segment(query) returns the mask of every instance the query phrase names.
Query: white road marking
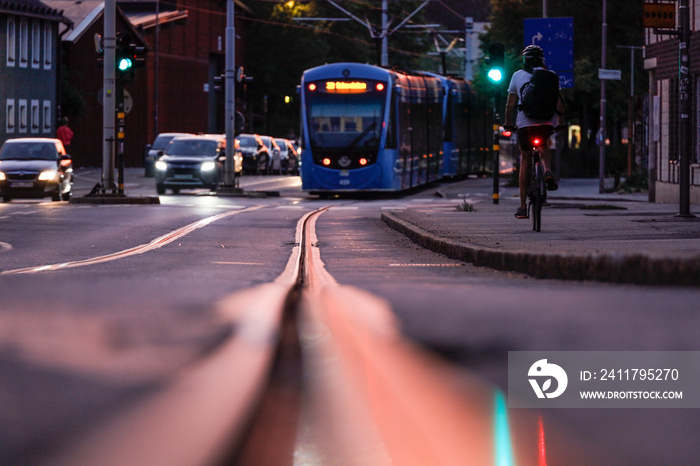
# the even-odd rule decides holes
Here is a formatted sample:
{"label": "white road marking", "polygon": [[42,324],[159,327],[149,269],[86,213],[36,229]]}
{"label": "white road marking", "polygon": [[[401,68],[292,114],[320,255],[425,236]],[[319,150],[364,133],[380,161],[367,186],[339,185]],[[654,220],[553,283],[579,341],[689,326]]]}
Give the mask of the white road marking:
{"label": "white road marking", "polygon": [[241,210],[234,210],[226,212],[200,220],[173,231],[153,240],[149,243],[137,246],[110,254],[87,259],[56,264],[23,268],[3,271],[0,275],[35,273],[46,271],[52,271],[67,268],[71,268],[107,262],[123,258],[142,253],[159,248],[180,238],[217,220],[244,212],[248,212],[265,207],[264,205],[260,205]]}
{"label": "white road marking", "polygon": [[399,263],[389,264],[390,267],[460,267],[464,264],[446,263],[441,264],[421,263],[416,264],[412,263],[407,263],[403,264]]}
{"label": "white road marking", "polygon": [[260,266],[265,265],[264,263],[250,262],[228,262],[216,261],[211,263],[213,263],[213,264],[234,265],[255,265]]}

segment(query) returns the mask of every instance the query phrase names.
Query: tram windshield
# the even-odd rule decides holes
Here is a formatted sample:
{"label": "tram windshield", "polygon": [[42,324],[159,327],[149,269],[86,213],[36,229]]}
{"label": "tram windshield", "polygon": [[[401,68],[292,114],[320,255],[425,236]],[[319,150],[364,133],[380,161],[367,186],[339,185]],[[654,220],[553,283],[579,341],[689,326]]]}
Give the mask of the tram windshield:
{"label": "tram windshield", "polygon": [[320,91],[306,93],[308,126],[312,148],[346,149],[378,149],[381,133],[386,95],[384,91],[375,91],[349,94],[329,93]]}

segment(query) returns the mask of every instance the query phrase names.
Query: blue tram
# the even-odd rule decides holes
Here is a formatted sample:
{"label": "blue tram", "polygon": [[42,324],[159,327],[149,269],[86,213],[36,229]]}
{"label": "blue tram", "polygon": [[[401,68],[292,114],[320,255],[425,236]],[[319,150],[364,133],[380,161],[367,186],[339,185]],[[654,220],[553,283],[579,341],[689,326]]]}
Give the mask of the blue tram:
{"label": "blue tram", "polygon": [[456,176],[489,171],[489,129],[484,106],[479,107],[466,82],[429,73],[406,73],[358,63],[336,63],[309,69],[303,75],[301,85],[301,109],[302,131],[301,175],[303,189],[312,192],[399,191],[426,184],[446,176]]}

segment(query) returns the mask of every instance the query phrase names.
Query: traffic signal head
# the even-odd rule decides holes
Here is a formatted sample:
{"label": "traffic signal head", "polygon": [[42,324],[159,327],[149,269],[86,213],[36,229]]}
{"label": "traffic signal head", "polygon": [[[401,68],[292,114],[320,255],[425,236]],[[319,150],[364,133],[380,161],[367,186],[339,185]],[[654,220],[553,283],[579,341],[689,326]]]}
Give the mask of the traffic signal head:
{"label": "traffic signal head", "polygon": [[116,72],[123,75],[133,71],[134,61],[130,35],[118,32],[116,43]]}
{"label": "traffic signal head", "polygon": [[130,71],[134,65],[134,63],[131,57],[127,55],[126,56],[122,56],[117,58],[117,70],[120,72],[125,73]]}
{"label": "traffic signal head", "polygon": [[500,43],[492,43],[489,47],[489,51],[488,70],[487,74],[491,82],[498,85],[503,79],[504,75],[504,45]]}

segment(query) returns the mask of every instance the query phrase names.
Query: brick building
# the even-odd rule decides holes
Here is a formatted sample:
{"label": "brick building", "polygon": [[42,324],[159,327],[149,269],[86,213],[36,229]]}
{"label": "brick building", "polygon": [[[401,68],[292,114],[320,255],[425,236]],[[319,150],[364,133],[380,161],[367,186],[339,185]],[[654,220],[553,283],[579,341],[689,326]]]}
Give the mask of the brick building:
{"label": "brick building", "polygon": [[[652,200],[659,202],[679,202],[679,141],[680,137],[678,104],[679,48],[677,36],[657,34],[651,29],[645,29],[645,68],[649,73],[649,108],[646,127],[648,136],[650,181],[654,184],[650,188]],[[691,134],[690,197],[690,203],[700,204],[700,38],[696,32],[700,29],[700,0],[690,0],[690,28],[692,32],[690,48],[690,88],[689,93],[691,110],[690,121]]]}

